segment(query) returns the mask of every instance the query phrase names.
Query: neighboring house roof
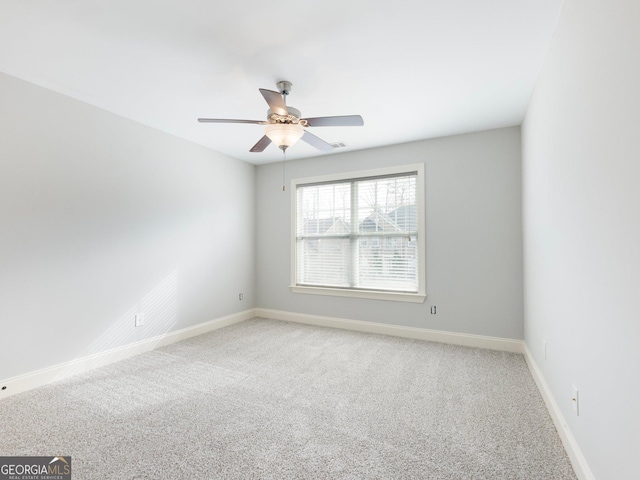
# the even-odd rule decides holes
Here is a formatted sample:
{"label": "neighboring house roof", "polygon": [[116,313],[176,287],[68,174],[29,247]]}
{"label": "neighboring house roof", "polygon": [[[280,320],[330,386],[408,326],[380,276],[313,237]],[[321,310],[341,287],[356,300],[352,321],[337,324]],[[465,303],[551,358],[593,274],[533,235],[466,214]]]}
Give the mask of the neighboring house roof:
{"label": "neighboring house roof", "polygon": [[[408,205],[399,207],[387,214],[376,211],[371,214],[360,223],[359,231],[368,233],[379,232],[415,232],[417,229],[417,209],[415,205]],[[311,219],[306,221],[303,228],[303,234],[308,235],[338,235],[350,233],[350,228],[341,217],[327,217],[329,218]]]}
{"label": "neighboring house roof", "polygon": [[341,217],[328,217],[330,218],[313,219],[307,220],[303,227],[303,233],[306,235],[315,235],[322,234],[331,235],[349,233],[350,230],[347,224],[343,221]]}
{"label": "neighboring house roof", "polygon": [[376,211],[363,220],[360,225],[360,231],[367,232],[415,232],[417,229],[417,209],[415,205],[406,205],[393,210],[386,215]]}
{"label": "neighboring house roof", "polygon": [[416,205],[406,205],[398,208],[388,214],[389,218],[403,231],[408,232],[413,232],[417,231],[417,209]]}
{"label": "neighboring house roof", "polygon": [[388,215],[375,211],[364,219],[360,224],[360,231],[369,233],[374,232],[401,232],[402,230]]}

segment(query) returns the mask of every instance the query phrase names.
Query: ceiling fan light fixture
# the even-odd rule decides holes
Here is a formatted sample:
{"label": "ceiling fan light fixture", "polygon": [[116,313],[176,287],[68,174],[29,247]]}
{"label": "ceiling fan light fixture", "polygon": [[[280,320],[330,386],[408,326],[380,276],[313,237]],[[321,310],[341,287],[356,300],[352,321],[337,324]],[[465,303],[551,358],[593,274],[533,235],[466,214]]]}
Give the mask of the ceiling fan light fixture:
{"label": "ceiling fan light fixture", "polygon": [[198,122],[205,123],[223,123],[256,124],[265,125],[265,134],[250,150],[250,152],[263,152],[268,145],[274,143],[284,152],[291,146],[301,139],[311,146],[323,152],[330,152],[339,146],[328,143],[310,132],[305,127],[363,126],[364,122],[360,115],[350,115],[301,118],[300,111],[286,104],[285,98],[290,92],[292,85],[289,81],[282,81],[277,83],[278,91],[274,91],[260,88],[259,90],[269,107],[267,114],[267,121],[211,118],[198,118]]}
{"label": "ceiling fan light fixture", "polygon": [[270,124],[265,127],[265,135],[275,144],[282,149],[286,149],[296,143],[304,134],[304,128],[298,124]]}

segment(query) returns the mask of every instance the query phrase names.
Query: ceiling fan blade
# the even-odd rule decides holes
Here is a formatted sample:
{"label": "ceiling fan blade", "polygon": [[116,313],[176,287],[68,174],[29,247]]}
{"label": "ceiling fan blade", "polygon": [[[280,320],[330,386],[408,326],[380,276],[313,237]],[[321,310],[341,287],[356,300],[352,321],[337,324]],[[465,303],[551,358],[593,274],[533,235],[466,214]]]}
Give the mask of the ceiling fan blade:
{"label": "ceiling fan blade", "polygon": [[281,94],[277,92],[271,90],[265,89],[259,89],[260,93],[262,94],[269,106],[272,112],[279,115],[289,115],[283,98]]}
{"label": "ceiling fan blade", "polygon": [[363,118],[359,115],[349,115],[347,116],[333,116],[323,117],[307,118],[302,120],[306,120],[308,126],[316,127],[319,126],[363,126],[364,124]]}
{"label": "ceiling fan blade", "polygon": [[230,123],[253,124],[265,124],[268,122],[253,120],[247,120],[227,119],[223,119],[201,118],[197,118],[198,122],[203,123]]}
{"label": "ceiling fan blade", "polygon": [[250,152],[261,152],[271,143],[271,139],[265,135],[250,149]]}
{"label": "ceiling fan blade", "polygon": [[301,139],[310,145],[322,151],[326,152],[333,151],[335,147],[327,142],[312,134],[308,131],[305,131]]}

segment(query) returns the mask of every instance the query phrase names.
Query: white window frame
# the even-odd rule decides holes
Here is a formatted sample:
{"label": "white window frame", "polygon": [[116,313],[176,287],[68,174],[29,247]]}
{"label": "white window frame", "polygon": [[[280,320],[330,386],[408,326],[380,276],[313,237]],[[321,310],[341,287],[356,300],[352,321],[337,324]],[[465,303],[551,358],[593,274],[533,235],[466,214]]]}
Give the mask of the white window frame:
{"label": "white window frame", "polygon": [[[324,295],[419,303],[423,303],[426,298],[426,219],[424,163],[389,167],[370,170],[350,172],[295,179],[291,179],[291,281],[290,288],[293,293],[313,294]],[[296,252],[297,189],[298,185],[315,183],[341,181],[410,173],[417,173],[416,192],[418,233],[417,237],[418,273],[418,293],[396,292],[386,292],[370,290],[308,286],[297,285],[297,257]]]}

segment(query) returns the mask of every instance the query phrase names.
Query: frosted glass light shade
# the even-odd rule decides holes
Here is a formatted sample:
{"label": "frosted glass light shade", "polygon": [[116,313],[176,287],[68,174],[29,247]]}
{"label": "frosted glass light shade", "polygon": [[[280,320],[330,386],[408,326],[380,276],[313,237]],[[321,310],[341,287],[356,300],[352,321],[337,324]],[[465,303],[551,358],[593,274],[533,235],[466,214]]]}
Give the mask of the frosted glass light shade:
{"label": "frosted glass light shade", "polygon": [[265,127],[265,133],[268,138],[279,147],[286,146],[284,147],[289,147],[297,142],[304,134],[304,128],[298,124],[270,124]]}

